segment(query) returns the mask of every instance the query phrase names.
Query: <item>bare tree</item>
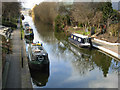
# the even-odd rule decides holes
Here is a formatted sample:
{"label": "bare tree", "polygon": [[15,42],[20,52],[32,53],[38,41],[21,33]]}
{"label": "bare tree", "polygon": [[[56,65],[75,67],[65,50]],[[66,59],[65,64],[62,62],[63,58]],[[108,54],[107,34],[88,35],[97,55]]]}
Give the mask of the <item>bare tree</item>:
{"label": "bare tree", "polygon": [[3,2],[2,5],[2,14],[3,18],[8,19],[10,20],[11,18],[18,17],[20,14],[21,4],[18,2]]}

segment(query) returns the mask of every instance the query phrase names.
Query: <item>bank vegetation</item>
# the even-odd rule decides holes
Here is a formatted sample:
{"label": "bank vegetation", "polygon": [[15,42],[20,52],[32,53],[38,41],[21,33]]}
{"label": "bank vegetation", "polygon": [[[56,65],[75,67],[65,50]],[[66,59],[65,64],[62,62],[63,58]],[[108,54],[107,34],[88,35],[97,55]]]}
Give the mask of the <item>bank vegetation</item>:
{"label": "bank vegetation", "polygon": [[2,5],[2,25],[9,27],[16,28],[17,26],[17,22],[20,15],[21,5],[19,2],[3,2]]}
{"label": "bank vegetation", "polygon": [[[21,4],[18,2],[2,2],[2,7],[1,5],[2,9],[2,25],[7,27],[11,27],[12,30],[17,28],[17,24],[19,16],[20,16]],[[0,46],[2,50],[2,70],[4,70],[4,68],[6,61],[6,54],[11,54],[12,52],[12,45],[11,40],[10,38],[8,42],[6,38],[7,37],[5,37],[1,35],[0,34],[1,42],[1,46]]]}
{"label": "bank vegetation", "polygon": [[119,29],[120,23],[120,14],[117,10],[113,10],[111,2],[95,2],[97,3],[90,2],[82,3],[84,2],[77,3],[79,2],[75,2],[72,4],[66,3],[48,2],[44,2],[37,5],[33,8],[32,12],[34,16],[34,19],[40,20],[44,23],[50,24],[54,26],[54,30],[57,32],[59,32],[63,31],[73,33],[73,32],[82,34],[92,36],[109,41],[112,40],[110,41],[114,40],[114,42],[118,42]]}

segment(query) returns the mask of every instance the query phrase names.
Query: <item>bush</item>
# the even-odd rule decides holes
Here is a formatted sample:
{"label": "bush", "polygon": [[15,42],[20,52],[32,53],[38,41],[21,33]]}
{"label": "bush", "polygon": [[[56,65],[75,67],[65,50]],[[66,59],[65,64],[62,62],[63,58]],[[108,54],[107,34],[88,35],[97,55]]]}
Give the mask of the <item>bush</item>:
{"label": "bush", "polygon": [[17,28],[17,25],[15,23],[7,21],[2,21],[2,25],[8,27]]}
{"label": "bush", "polygon": [[62,21],[61,23],[61,16],[59,14],[55,19],[55,31],[58,32],[60,31],[61,25]]}
{"label": "bush", "polygon": [[113,24],[109,27],[110,33],[111,31],[112,36],[117,36],[118,35],[118,31],[119,29],[118,24]]}
{"label": "bush", "polygon": [[58,32],[59,32],[59,24],[55,24],[55,31]]}

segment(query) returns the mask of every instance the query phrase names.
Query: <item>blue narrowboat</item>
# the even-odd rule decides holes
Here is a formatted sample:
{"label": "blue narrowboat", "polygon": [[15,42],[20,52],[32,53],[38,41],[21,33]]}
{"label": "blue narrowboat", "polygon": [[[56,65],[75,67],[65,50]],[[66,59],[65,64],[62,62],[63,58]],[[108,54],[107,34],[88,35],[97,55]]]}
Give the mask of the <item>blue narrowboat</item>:
{"label": "blue narrowboat", "polygon": [[74,33],[73,35],[72,33],[68,39],[70,43],[78,47],[92,47],[91,37],[90,37],[83,35]]}

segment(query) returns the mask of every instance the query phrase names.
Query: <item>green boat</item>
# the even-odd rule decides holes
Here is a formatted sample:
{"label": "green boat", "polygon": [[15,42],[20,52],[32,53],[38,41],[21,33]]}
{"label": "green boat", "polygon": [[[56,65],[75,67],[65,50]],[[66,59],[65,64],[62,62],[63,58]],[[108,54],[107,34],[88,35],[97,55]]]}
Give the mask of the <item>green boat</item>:
{"label": "green boat", "polygon": [[27,27],[24,31],[25,37],[27,39],[34,39],[34,35],[33,30],[31,27]]}
{"label": "green boat", "polygon": [[[32,43],[28,48],[28,53],[29,65],[30,69],[40,70],[40,69],[44,67],[49,67],[49,63],[48,54],[43,47],[42,44],[38,43]],[[49,68],[45,68],[47,69]]]}

